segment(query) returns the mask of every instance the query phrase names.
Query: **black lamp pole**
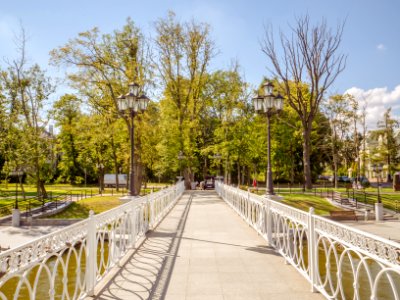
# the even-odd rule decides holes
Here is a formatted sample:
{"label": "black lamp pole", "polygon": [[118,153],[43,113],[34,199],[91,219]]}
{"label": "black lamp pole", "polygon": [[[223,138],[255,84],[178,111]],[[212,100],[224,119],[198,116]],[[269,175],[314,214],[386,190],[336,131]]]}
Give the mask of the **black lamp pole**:
{"label": "black lamp pole", "polygon": [[130,127],[130,145],[131,149],[130,158],[130,165],[129,184],[129,195],[132,196],[136,196],[137,194],[135,188],[135,184],[134,180],[135,176],[134,166],[135,168],[134,159],[134,118],[135,114],[134,110],[131,110],[130,113],[131,126]]}
{"label": "black lamp pole", "polygon": [[280,94],[276,95],[273,94],[273,84],[267,81],[262,85],[263,95],[259,95],[253,99],[254,106],[256,111],[261,114],[265,114],[267,121],[267,167],[266,190],[266,196],[274,195],[273,181],[272,179],[271,156],[271,144],[270,123],[270,119],[273,114],[278,113],[282,110],[283,106],[283,98]]}
{"label": "black lamp pole", "polygon": [[134,167],[135,169],[134,156],[134,119],[135,115],[141,111],[144,112],[147,108],[148,104],[150,100],[147,96],[143,94],[139,96],[139,92],[140,86],[136,83],[130,83],[129,86],[129,91],[126,95],[122,95],[117,98],[119,111],[123,114],[127,112],[129,114],[130,122],[130,127],[129,125],[130,133],[130,162],[129,185],[129,196],[136,196],[137,194],[135,186],[135,174]]}
{"label": "black lamp pole", "polygon": [[270,109],[266,114],[267,118],[267,171],[266,190],[266,194],[269,195],[274,195],[273,181],[272,177],[271,158],[271,153],[270,126],[270,119],[272,114]]}

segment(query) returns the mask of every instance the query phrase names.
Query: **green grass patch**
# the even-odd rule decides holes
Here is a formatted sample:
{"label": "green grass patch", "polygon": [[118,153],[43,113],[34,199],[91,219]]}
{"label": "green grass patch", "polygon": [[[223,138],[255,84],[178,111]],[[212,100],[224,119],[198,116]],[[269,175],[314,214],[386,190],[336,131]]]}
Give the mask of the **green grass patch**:
{"label": "green grass patch", "polygon": [[[54,196],[69,193],[76,195],[94,195],[99,194],[98,186],[93,185],[91,186],[76,185],[64,184],[49,184],[45,186],[48,194],[53,194]],[[15,197],[16,185],[12,183],[6,184],[2,183],[0,186],[0,198],[3,197],[7,198],[10,197]],[[119,191],[117,192],[116,188],[105,188],[102,194],[112,194],[127,195],[127,188],[119,188]],[[25,196],[36,196],[36,186],[31,184],[24,184]],[[170,185],[163,183],[147,183],[147,187],[154,187],[154,191],[155,191]],[[152,189],[147,188],[145,192],[143,187],[141,193],[150,193]],[[18,187],[18,192],[21,196],[21,189],[22,188]]]}
{"label": "green grass patch", "polygon": [[[332,205],[329,201],[322,197],[313,195],[300,193],[296,194],[297,193],[287,194],[280,194],[283,196],[282,203],[304,211],[308,212],[310,207],[314,207],[315,211],[315,214],[320,215],[329,215],[330,211],[337,211],[342,209]],[[260,191],[253,191],[260,195],[265,194],[265,191]]]}
{"label": "green grass patch", "polygon": [[58,214],[54,215],[48,218],[63,219],[86,219],[89,215],[89,211],[92,210],[97,214],[111,209],[124,203],[120,199],[119,201],[120,196],[96,196],[91,198],[87,198],[73,203],[67,208],[63,211]]}
{"label": "green grass patch", "polygon": [[310,207],[314,207],[316,215],[329,215],[330,211],[337,211],[341,209],[333,205],[327,200],[324,198],[317,196],[302,194],[285,194],[283,199],[280,201],[283,203],[304,211],[308,212]]}

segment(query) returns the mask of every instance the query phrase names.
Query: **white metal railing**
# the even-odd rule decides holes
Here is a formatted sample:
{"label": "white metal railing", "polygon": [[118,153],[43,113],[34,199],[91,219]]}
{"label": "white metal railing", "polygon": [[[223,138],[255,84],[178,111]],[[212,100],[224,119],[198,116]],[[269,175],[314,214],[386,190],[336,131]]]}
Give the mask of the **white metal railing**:
{"label": "white metal railing", "polygon": [[217,182],[216,191],[242,218],[267,240],[269,246],[274,248],[310,282],[312,291],[318,291],[328,299],[372,299],[400,299],[400,244],[350,227],[319,216],[314,215],[313,209],[308,213],[269,199]]}
{"label": "white metal railing", "polygon": [[126,253],[130,249],[134,248],[137,241],[150,229],[154,228],[168,212],[183,193],[185,185],[181,182],[176,185],[131,201],[125,204],[95,216],[92,211],[89,218],[16,248],[0,253],[0,299],[79,299],[92,294],[95,286]]}

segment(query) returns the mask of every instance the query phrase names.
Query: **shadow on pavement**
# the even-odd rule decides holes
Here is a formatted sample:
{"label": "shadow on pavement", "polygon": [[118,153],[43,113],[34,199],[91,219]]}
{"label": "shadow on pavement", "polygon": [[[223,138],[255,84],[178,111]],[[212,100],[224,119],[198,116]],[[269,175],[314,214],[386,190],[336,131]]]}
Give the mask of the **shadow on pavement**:
{"label": "shadow on pavement", "polygon": [[[147,232],[147,239],[140,247],[128,260],[98,294],[92,298],[100,300],[119,299],[163,299],[166,293],[173,269],[180,242],[185,226],[192,200],[192,194],[187,202],[178,201],[175,207],[181,205],[186,205],[179,218],[180,220],[176,228],[173,232],[151,231]],[[173,218],[178,220],[178,217]]]}

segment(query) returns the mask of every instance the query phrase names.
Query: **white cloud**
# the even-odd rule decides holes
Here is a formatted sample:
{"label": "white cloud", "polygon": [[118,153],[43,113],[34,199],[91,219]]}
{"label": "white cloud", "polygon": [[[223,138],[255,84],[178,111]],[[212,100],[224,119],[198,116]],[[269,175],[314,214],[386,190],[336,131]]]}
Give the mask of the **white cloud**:
{"label": "white cloud", "polygon": [[385,45],[381,43],[379,44],[378,44],[376,48],[378,49],[376,50],[383,51],[387,49]]}
{"label": "white cloud", "polygon": [[391,91],[386,87],[382,88],[376,88],[368,90],[364,90],[360,88],[352,87],[344,92],[354,96],[358,100],[360,109],[365,105],[366,107],[366,121],[368,129],[375,129],[377,126],[377,122],[383,119],[383,114],[388,108],[392,108],[392,117],[400,120],[400,84]]}

